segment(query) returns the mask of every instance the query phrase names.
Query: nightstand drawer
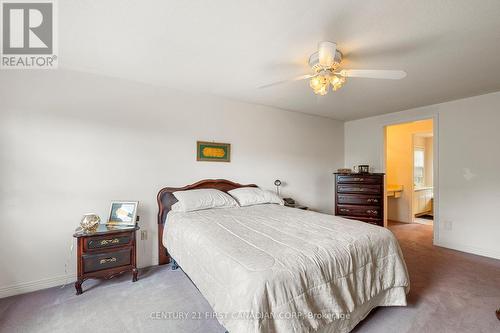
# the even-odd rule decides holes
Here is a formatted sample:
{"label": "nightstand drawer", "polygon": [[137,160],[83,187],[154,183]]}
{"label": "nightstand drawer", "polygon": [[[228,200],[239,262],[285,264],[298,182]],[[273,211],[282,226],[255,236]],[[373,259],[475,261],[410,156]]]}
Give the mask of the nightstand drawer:
{"label": "nightstand drawer", "polygon": [[379,207],[373,206],[365,206],[345,205],[337,205],[338,215],[357,216],[376,217],[380,217],[381,215],[381,210]]}
{"label": "nightstand drawer", "polygon": [[374,194],[378,194],[382,193],[382,186],[380,185],[367,185],[363,184],[358,185],[354,184],[343,184],[337,186],[337,192],[340,193],[349,193]]}
{"label": "nightstand drawer", "polygon": [[106,253],[98,254],[88,254],[82,255],[83,263],[83,269],[84,273],[87,273],[121,266],[130,265],[131,263],[131,252],[132,248],[126,248],[115,251],[110,251]]}
{"label": "nightstand drawer", "polygon": [[378,205],[383,202],[381,197],[376,195],[368,195],[348,194],[338,194],[337,199],[337,204],[349,204],[372,205]]}
{"label": "nightstand drawer", "polygon": [[94,250],[107,248],[119,246],[125,246],[130,244],[132,233],[127,233],[127,234],[107,236],[101,237],[97,237],[87,238],[84,246],[84,250]]}

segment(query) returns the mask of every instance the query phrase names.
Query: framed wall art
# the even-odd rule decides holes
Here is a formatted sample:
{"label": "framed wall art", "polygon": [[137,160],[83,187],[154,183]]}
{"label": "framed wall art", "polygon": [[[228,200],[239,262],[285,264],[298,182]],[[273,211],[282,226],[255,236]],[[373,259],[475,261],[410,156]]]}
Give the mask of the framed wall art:
{"label": "framed wall art", "polygon": [[205,161],[226,162],[230,162],[231,152],[231,145],[228,143],[220,143],[201,141],[197,141],[197,161]]}

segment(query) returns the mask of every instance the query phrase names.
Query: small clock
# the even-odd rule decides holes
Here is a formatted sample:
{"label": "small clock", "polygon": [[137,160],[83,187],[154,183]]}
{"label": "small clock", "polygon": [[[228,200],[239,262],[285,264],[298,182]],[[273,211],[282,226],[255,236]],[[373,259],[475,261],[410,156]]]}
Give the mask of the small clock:
{"label": "small clock", "polygon": [[358,172],[361,173],[369,173],[369,165],[359,165],[358,168]]}

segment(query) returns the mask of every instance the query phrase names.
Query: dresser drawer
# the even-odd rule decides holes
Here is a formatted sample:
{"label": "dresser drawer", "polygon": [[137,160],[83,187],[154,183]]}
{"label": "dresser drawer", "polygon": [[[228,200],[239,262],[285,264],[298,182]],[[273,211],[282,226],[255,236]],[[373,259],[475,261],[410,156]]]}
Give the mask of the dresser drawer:
{"label": "dresser drawer", "polygon": [[382,199],[380,196],[374,195],[369,195],[349,194],[338,194],[337,197],[337,204],[348,204],[371,205],[380,205],[381,202],[382,204]]}
{"label": "dresser drawer", "polygon": [[95,250],[115,247],[118,246],[123,246],[130,245],[133,235],[132,233],[113,235],[107,236],[87,238],[85,241],[84,248],[85,251],[90,250]]}
{"label": "dresser drawer", "polygon": [[358,184],[360,185],[352,184],[342,184],[337,186],[337,192],[340,193],[352,193],[373,194],[381,194],[382,192],[382,186],[380,185],[372,185]]}
{"label": "dresser drawer", "polygon": [[83,263],[83,272],[87,273],[107,269],[131,264],[131,254],[132,248],[126,248],[115,251],[111,251],[106,253],[98,254],[88,254],[82,255]]}
{"label": "dresser drawer", "polygon": [[377,218],[381,217],[381,208],[377,206],[368,206],[346,205],[342,205],[338,204],[337,209],[339,215],[354,216],[361,216],[368,217]]}
{"label": "dresser drawer", "polygon": [[365,175],[337,175],[337,183],[340,184],[347,183],[351,183],[358,184],[356,183],[369,184],[382,184],[382,180],[383,178],[379,176]]}

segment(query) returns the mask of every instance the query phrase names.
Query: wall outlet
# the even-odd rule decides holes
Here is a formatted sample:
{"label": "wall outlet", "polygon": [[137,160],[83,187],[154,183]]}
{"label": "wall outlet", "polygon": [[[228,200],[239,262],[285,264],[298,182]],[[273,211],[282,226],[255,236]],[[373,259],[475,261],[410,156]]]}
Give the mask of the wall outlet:
{"label": "wall outlet", "polygon": [[141,240],[147,240],[147,230],[141,230],[140,234],[141,236]]}
{"label": "wall outlet", "polygon": [[453,222],[449,220],[445,221],[444,220],[444,225],[443,225],[445,230],[450,231],[453,229]]}

